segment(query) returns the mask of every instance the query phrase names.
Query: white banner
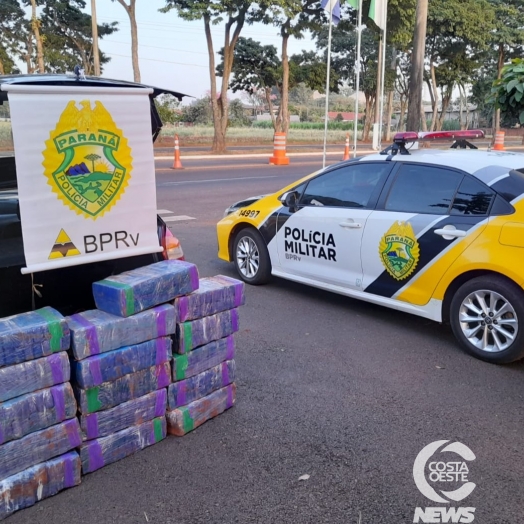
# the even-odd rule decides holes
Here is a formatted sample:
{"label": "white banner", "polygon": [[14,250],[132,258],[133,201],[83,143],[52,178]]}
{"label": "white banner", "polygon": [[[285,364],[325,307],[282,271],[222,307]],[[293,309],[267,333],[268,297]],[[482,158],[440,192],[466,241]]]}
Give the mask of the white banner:
{"label": "white banner", "polygon": [[7,90],[11,113],[24,248],[27,267],[21,270],[24,274],[62,267],[162,251],[157,234],[155,169],[151,130],[149,89],[131,88],[117,88],[33,86],[5,85],[1,88]]}

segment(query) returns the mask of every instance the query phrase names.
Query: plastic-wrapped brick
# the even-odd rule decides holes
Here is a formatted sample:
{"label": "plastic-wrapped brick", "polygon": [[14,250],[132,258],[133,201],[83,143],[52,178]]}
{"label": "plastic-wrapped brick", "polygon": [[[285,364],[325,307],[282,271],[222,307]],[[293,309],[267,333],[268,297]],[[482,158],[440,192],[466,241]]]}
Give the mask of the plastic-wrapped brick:
{"label": "plastic-wrapped brick", "polygon": [[154,306],[174,300],[176,297],[190,293],[198,288],[199,283],[197,266],[187,262],[175,260],[167,260],[136,269],[93,283],[93,291],[96,307],[101,310],[123,317],[127,317]]}
{"label": "plastic-wrapped brick", "polygon": [[195,320],[177,324],[176,341],[174,347],[174,351],[179,354],[183,354],[197,347],[205,345],[212,341],[221,339],[238,331],[239,325],[238,309],[227,310],[210,316]]}
{"label": "plastic-wrapped brick", "polygon": [[235,380],[235,376],[236,368],[234,360],[229,360],[190,378],[171,384],[168,389],[168,410],[172,410],[178,407],[183,406],[208,395],[213,392],[230,384]]}
{"label": "plastic-wrapped brick", "polygon": [[101,437],[104,437],[128,427],[136,425],[158,417],[165,416],[167,404],[167,390],[164,388],[106,410],[95,413],[80,416],[80,422],[82,434],[84,440],[90,440]]}
{"label": "plastic-wrapped brick", "polygon": [[231,335],[225,338],[211,342],[203,346],[197,348],[187,353],[179,355],[174,355],[172,363],[172,376],[174,382],[188,378],[198,374],[219,364],[224,361],[233,359],[235,354],[234,337]]}
{"label": "plastic-wrapped brick", "polygon": [[74,386],[74,389],[80,411],[84,414],[87,414],[111,408],[128,401],[145,395],[151,392],[168,386],[170,382],[170,362],[165,363],[131,374],[122,377],[112,382],[105,382],[92,388],[82,389]]}
{"label": "plastic-wrapped brick", "polygon": [[86,389],[99,385],[105,382],[111,382],[125,375],[131,374],[150,367],[164,363],[171,359],[171,353],[172,341],[170,337],[164,337],[94,356],[72,363],[71,376],[71,381],[80,387]]}
{"label": "plastic-wrapped brick", "polygon": [[104,437],[84,443],[80,449],[80,454],[83,474],[95,471],[109,464],[113,463],[162,440],[166,437],[166,420],[164,416],[125,429]]}
{"label": "plastic-wrapped brick", "polygon": [[70,342],[70,333],[64,317],[57,311],[50,307],[46,307],[35,311],[21,314],[0,319],[0,367],[12,365],[47,356],[57,352],[67,350]]}
{"label": "plastic-wrapped brick", "polygon": [[72,418],[76,415],[77,407],[73,391],[69,383],[64,383],[15,398],[0,404],[0,445],[61,422]]}
{"label": "plastic-wrapped brick", "polygon": [[81,484],[81,464],[78,452],[72,451],[58,457],[28,468],[21,472],[0,481],[0,521],[17,511],[31,506],[40,501],[55,495],[63,490]]}
{"label": "plastic-wrapped brick", "polygon": [[74,418],[61,423],[25,436],[20,439],[12,441],[0,446],[0,479],[4,479],[35,465],[65,453],[79,446],[82,442],[80,427],[78,419]]}
{"label": "plastic-wrapped brick", "polygon": [[3,368],[0,368],[0,402],[61,383],[69,381],[70,377],[70,366],[68,357],[66,352],[61,352],[49,356]]}
{"label": "plastic-wrapped brick", "polygon": [[128,318],[124,318],[98,310],[92,310],[66,317],[67,322],[71,331],[71,347],[75,360],[81,360],[93,355],[104,353],[115,349],[174,334],[176,329],[177,316],[174,306],[165,304],[142,312]]}
{"label": "plastic-wrapped brick", "polygon": [[168,433],[176,436],[182,436],[201,425],[208,420],[217,416],[234,405],[236,397],[236,385],[233,383],[208,395],[185,406],[167,412],[167,429]]}
{"label": "plastic-wrapped brick", "polygon": [[199,282],[199,288],[191,294],[177,298],[175,302],[180,322],[197,319],[241,306],[245,304],[245,287],[242,281],[221,275],[203,278]]}

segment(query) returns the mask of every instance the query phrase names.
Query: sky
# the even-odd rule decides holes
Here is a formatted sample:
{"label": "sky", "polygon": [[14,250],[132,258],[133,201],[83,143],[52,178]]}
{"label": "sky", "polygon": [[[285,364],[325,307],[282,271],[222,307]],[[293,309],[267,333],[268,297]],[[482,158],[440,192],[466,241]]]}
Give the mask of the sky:
{"label": "sky", "polygon": [[[164,0],[136,0],[136,17],[138,26],[139,58],[142,83],[174,90],[198,98],[206,95],[210,88],[208,61],[208,54],[203,21],[188,22],[179,18],[174,10],[165,14],[157,11],[166,5]],[[102,51],[111,57],[111,61],[104,66],[103,77],[133,81],[131,57],[131,43],[129,18],[125,10],[118,2],[109,0],[97,0],[96,7],[98,23],[119,21],[119,31],[100,40],[99,46]],[[281,41],[276,27],[257,24],[250,26],[245,26],[240,35],[259,41],[264,45],[273,44],[280,53]],[[289,56],[304,50],[315,50],[314,43],[309,39],[298,40],[291,37],[288,49]],[[223,46],[223,25],[212,26],[215,53]],[[216,64],[221,61],[216,55]],[[88,8],[90,13],[90,2],[87,2]],[[192,99],[184,99],[185,104]]]}

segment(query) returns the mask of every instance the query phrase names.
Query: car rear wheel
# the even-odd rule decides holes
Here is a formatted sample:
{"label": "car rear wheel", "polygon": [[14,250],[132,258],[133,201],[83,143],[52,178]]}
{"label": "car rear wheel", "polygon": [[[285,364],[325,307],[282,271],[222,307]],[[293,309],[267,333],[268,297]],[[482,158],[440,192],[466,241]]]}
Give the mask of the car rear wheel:
{"label": "car rear wheel", "polygon": [[524,357],[524,292],[516,285],[500,277],[478,277],[467,282],[458,289],[452,300],[450,310],[450,320],[454,334],[466,351],[472,355],[487,362],[502,364],[513,362]]}
{"label": "car rear wheel", "polygon": [[258,285],[264,284],[269,281],[271,274],[271,263],[268,251],[264,241],[258,231],[250,228],[246,228],[241,230],[235,237],[233,249],[234,261],[237,270],[242,280],[249,284]]}

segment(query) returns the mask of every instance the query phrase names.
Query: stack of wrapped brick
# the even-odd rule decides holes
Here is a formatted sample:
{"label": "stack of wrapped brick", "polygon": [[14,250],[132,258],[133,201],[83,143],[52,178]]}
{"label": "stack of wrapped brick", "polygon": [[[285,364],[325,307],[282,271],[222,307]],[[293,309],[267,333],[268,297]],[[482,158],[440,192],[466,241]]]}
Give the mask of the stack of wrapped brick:
{"label": "stack of wrapped brick", "polygon": [[72,381],[80,412],[80,422],[84,442],[80,448],[82,473],[89,473],[160,441],[166,437],[166,409],[167,387],[171,381],[172,336],[176,329],[176,311],[174,305],[165,303],[198,289],[198,272],[194,264],[178,261],[163,261],[94,283],[93,292],[97,309],[68,317],[68,322],[72,335],[72,350],[75,361],[72,367]]}
{"label": "stack of wrapped brick", "polygon": [[234,405],[236,392],[235,379],[234,341],[233,335],[238,329],[238,308],[245,303],[244,284],[237,280],[223,276],[200,279],[198,290],[188,295],[176,299],[174,303],[178,313],[177,333],[175,339],[172,376],[173,382],[168,389],[167,429],[170,434],[182,436]]}
{"label": "stack of wrapped brick", "polygon": [[70,363],[66,352],[70,343],[70,334],[65,319],[54,309],[47,307],[36,311],[0,319],[0,520],[20,509],[28,507],[65,489],[80,484],[80,458],[75,450],[81,443],[80,427],[76,417],[77,406],[70,383]]}

